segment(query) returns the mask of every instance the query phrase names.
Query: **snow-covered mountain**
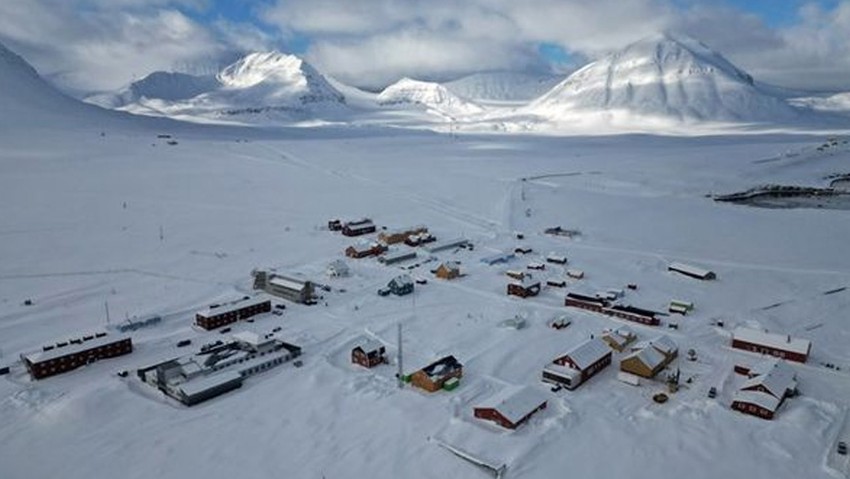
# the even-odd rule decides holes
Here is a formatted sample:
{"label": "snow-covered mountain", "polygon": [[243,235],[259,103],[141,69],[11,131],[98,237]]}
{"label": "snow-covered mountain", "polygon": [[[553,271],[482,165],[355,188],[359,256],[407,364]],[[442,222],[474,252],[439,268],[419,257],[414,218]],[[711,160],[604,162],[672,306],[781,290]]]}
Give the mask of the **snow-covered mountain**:
{"label": "snow-covered mountain", "polygon": [[27,117],[26,113],[36,111],[44,113],[75,107],[78,102],[66,96],[42,79],[36,70],[24,59],[0,43],[0,117],[21,121]]}
{"label": "snow-covered mountain", "polygon": [[517,72],[497,71],[495,72],[485,72],[472,74],[449,82],[443,83],[447,88],[458,95],[479,102],[525,102],[535,99],[548,91],[563,79],[563,76],[535,74]]}
{"label": "snow-covered mountain", "polygon": [[798,113],[784,101],[759,89],[751,76],[705,45],[693,39],[665,34],[658,34],[632,44],[622,50],[590,64],[577,71],[529,106],[528,112],[548,119],[561,120],[586,112],[602,112],[640,117],[654,117],[690,121],[712,121],[757,122],[793,119]]}
{"label": "snow-covered mountain", "polygon": [[192,75],[183,73],[156,71],[139,80],[134,82],[117,92],[103,93],[90,96],[85,101],[107,108],[117,108],[148,99],[156,99],[168,101],[175,101],[186,100],[219,87],[220,83],[215,75]]}
{"label": "snow-covered mountain", "polygon": [[[332,86],[326,78],[312,66],[299,57],[278,52],[260,52],[249,54],[223,69],[214,77],[201,77],[181,74],[157,72],[134,84],[116,95],[121,109],[135,113],[185,118],[233,119],[251,122],[302,120],[322,117],[345,109],[346,97]],[[102,104],[103,95],[99,102],[96,98],[89,100]],[[130,100],[122,104],[123,99]]]}
{"label": "snow-covered mountain", "polygon": [[484,111],[481,106],[454,93],[440,83],[420,81],[408,78],[404,78],[385,88],[377,97],[378,104],[382,106],[404,106],[413,105],[441,115],[453,118],[480,113]]}

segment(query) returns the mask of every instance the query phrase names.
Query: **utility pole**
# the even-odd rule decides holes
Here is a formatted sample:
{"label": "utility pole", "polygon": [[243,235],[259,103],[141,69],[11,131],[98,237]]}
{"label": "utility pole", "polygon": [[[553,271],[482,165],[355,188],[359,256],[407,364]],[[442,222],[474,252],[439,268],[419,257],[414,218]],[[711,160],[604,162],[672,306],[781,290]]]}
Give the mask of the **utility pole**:
{"label": "utility pole", "polygon": [[108,301],[105,301],[104,305],[105,305],[106,318],[107,322],[107,326],[110,325],[110,316],[108,304]]}
{"label": "utility pole", "polygon": [[161,224],[159,227],[159,238],[162,243],[164,240],[164,232],[163,227]]}
{"label": "utility pole", "polygon": [[402,331],[402,324],[400,321],[397,326],[397,357],[398,373],[397,371],[398,386],[401,390],[404,386],[403,369],[403,360]]}

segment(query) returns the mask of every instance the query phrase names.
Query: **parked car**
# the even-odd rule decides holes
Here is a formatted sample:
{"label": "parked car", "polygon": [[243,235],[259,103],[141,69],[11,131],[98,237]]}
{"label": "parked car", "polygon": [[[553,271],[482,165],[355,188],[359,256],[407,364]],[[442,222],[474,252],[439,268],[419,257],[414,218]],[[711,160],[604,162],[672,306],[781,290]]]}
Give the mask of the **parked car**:
{"label": "parked car", "polygon": [[220,330],[221,335],[222,334],[226,334],[231,332],[231,328],[227,327]]}
{"label": "parked car", "polygon": [[847,455],[847,446],[846,442],[842,441],[839,441],[837,447],[837,453],[841,455]]}
{"label": "parked car", "polygon": [[708,392],[708,397],[714,399],[712,398],[716,398],[717,392],[716,387],[711,386]]}
{"label": "parked car", "polygon": [[391,291],[389,288],[385,287],[377,290],[377,294],[380,296],[387,296],[389,295]]}
{"label": "parked car", "polygon": [[178,341],[176,346],[179,347],[185,347],[191,345],[191,342],[193,342],[189,339],[184,339],[186,340],[182,340]]}
{"label": "parked car", "polygon": [[283,315],[282,311],[278,310],[275,310],[271,313],[278,316],[282,316]]}
{"label": "parked car", "polygon": [[275,307],[277,309],[282,309],[280,310],[286,309],[286,305],[284,304],[276,304]]}
{"label": "parked car", "polygon": [[282,328],[278,326],[278,327],[273,328],[272,332],[278,332],[282,330]]}

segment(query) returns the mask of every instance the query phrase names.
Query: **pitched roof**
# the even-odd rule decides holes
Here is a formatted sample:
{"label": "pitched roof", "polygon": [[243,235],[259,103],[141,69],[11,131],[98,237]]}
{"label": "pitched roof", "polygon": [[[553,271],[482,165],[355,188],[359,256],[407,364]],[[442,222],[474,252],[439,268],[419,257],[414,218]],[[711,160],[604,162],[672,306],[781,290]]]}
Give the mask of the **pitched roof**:
{"label": "pitched roof", "polygon": [[560,357],[567,356],[581,369],[585,369],[605,356],[611,354],[611,350],[605,342],[598,338],[588,340],[569,351]]}
{"label": "pitched roof", "polygon": [[793,338],[789,335],[771,333],[743,327],[737,327],[732,334],[734,340],[738,340],[754,344],[758,344],[781,350],[807,355],[811,348],[811,341],[805,339]]}
{"label": "pitched roof", "polygon": [[778,399],[782,399],[787,392],[796,388],[796,375],[793,369],[784,362],[777,360],[767,360],[757,364],[751,371],[752,375],[754,370],[756,375],[749,379],[741,386],[740,390],[746,390],[760,386],[762,386]]}
{"label": "pitched roof", "polygon": [[688,273],[697,276],[701,277],[705,277],[709,276],[713,272],[695,266],[677,262],[672,262],[674,263],[669,264],[668,268],[674,270]]}
{"label": "pitched roof", "polygon": [[509,386],[480,404],[477,408],[491,408],[496,410],[503,416],[510,421],[515,424],[530,413],[547,402],[546,398],[540,391],[528,386]]}
{"label": "pitched roof", "polygon": [[374,351],[377,351],[384,347],[383,343],[377,340],[373,339],[369,339],[358,343],[355,345],[355,349],[359,347],[361,349],[367,354]]}
{"label": "pitched roof", "polygon": [[779,408],[780,400],[769,394],[757,391],[737,391],[733,398],[733,402],[742,402],[756,405],[772,412],[774,412]]}
{"label": "pitched roof", "polygon": [[662,353],[666,355],[670,355],[678,351],[678,347],[673,339],[666,335],[661,335],[649,341],[649,344]]}
{"label": "pitched roof", "polygon": [[665,362],[666,356],[654,348],[647,346],[647,347],[637,350],[624,357],[623,360],[624,361],[634,358],[638,359],[642,363],[647,366],[651,370],[653,370]]}

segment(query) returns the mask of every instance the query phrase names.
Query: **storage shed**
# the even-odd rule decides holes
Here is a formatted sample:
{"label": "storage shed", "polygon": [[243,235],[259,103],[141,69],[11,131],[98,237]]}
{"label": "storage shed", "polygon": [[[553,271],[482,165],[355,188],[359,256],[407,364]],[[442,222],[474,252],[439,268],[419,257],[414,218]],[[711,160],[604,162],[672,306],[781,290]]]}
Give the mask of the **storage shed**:
{"label": "storage shed", "polygon": [[637,339],[637,335],[632,329],[627,326],[623,326],[618,328],[606,331],[601,337],[602,340],[607,343],[610,348],[616,351],[621,352],[625,350],[627,346]]}
{"label": "storage shed", "polygon": [[352,363],[358,364],[368,369],[387,362],[386,351],[385,346],[377,340],[369,340],[357,345],[352,349],[351,356]]}
{"label": "storage shed", "polygon": [[512,386],[503,390],[474,408],[474,417],[487,420],[509,429],[515,429],[527,421],[536,413],[543,410],[547,407],[547,401],[544,395],[535,389],[527,386],[522,387]]}
{"label": "storage shed", "polygon": [[668,267],[668,271],[674,272],[693,278],[703,280],[712,280],[716,279],[716,274],[712,271],[695,266],[677,262],[673,262]]}
{"label": "storage shed", "polygon": [[460,264],[456,262],[444,262],[439,265],[434,271],[435,277],[442,279],[449,280],[457,278],[461,276],[460,268]]}

